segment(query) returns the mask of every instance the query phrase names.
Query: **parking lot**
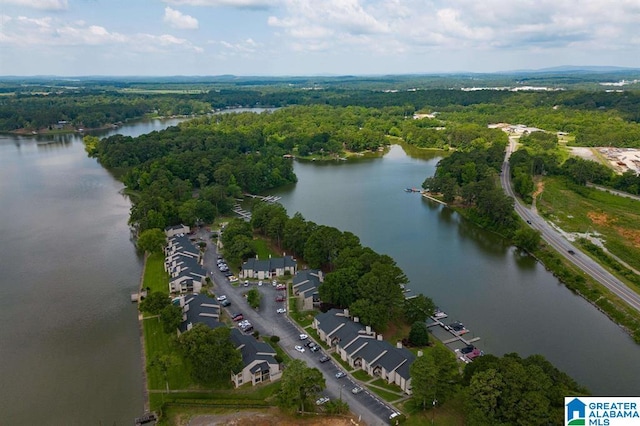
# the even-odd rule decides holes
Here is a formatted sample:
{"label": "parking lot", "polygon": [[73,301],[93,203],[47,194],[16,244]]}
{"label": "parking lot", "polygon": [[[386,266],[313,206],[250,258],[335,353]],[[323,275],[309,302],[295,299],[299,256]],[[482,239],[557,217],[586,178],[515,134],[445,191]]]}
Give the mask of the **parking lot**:
{"label": "parking lot", "polygon": [[[258,285],[259,280],[250,280],[246,287],[242,278],[233,286],[227,278],[217,267],[217,252],[214,244],[209,243],[207,252],[205,253],[204,266],[210,273],[214,283],[213,292],[216,296],[224,295],[230,304],[223,308],[230,316],[241,313],[243,318],[251,323],[254,328],[246,333],[257,331],[262,335],[277,335],[280,339],[279,344],[291,358],[303,360],[308,366],[318,368],[325,376],[326,388],[319,397],[323,396],[332,399],[343,399],[349,406],[351,411],[369,425],[379,425],[388,424],[389,415],[394,412],[388,405],[366,389],[356,394],[352,393],[353,388],[363,386],[350,376],[336,377],[337,373],[345,371],[330,355],[328,362],[319,361],[327,355],[323,348],[313,352],[305,345],[310,339],[301,340],[300,335],[305,332],[284,313],[278,313],[278,309],[287,309],[287,301],[278,296],[286,296],[286,290],[278,290],[271,281],[263,280],[262,286]],[[259,309],[255,310],[249,306],[244,295],[250,288],[256,288],[263,295]],[[302,346],[304,352],[296,351],[295,346]],[[207,237],[204,241],[211,241]]]}

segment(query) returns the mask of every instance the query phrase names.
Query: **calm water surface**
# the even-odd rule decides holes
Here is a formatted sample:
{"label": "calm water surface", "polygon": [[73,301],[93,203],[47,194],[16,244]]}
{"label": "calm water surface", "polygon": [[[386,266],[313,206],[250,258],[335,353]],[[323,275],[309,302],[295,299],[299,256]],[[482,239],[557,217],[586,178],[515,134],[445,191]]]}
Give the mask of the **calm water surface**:
{"label": "calm water surface", "polygon": [[[119,192],[124,187],[93,159],[87,157],[81,138],[75,135],[61,135],[54,137],[24,137],[0,135],[0,378],[0,425],[129,425],[143,410],[140,350],[136,308],[129,300],[129,294],[138,288],[142,263],[132,244],[127,223],[131,202]],[[179,120],[153,120],[123,126],[118,133],[134,136],[176,124]]]}
{"label": "calm water surface", "polygon": [[403,192],[406,187],[419,187],[425,178],[433,174],[438,158],[410,158],[397,144],[381,159],[341,162],[328,164],[296,162],[295,171],[299,180],[295,186],[274,192],[291,215],[298,210],[308,220],[350,231],[359,236],[363,244],[393,257],[411,280],[411,294],[422,293],[429,296],[449,314],[449,319],[462,321],[471,331],[470,337],[482,337],[476,345],[489,353],[500,355],[515,351],[524,356],[539,353],[598,395],[640,395],[640,348],[617,326],[581,298],[574,295],[532,258],[521,255],[501,239],[470,224],[448,209],[423,199],[418,194]]}
{"label": "calm water surface", "polygon": [[[129,424],[143,409],[140,352],[135,305],[130,304],[128,295],[138,287],[142,264],[130,239],[128,227],[129,200],[120,193],[123,186],[93,159],[87,158],[81,139],[73,134],[53,138],[0,136],[0,339],[0,424],[95,425]],[[402,190],[417,185],[433,172],[437,159],[410,158],[396,145],[384,158],[335,164],[295,163],[299,184],[278,192],[290,214],[300,210],[307,219],[356,233],[364,244],[394,257],[409,276],[413,293],[422,292],[430,296],[456,320],[462,321],[481,339],[479,346],[495,355],[515,351],[525,355],[539,352],[598,394],[640,395],[640,348],[608,319],[566,289],[532,259],[518,255],[500,239],[461,220],[456,214]],[[154,121],[126,125],[117,132],[133,136],[157,130],[180,121]]]}

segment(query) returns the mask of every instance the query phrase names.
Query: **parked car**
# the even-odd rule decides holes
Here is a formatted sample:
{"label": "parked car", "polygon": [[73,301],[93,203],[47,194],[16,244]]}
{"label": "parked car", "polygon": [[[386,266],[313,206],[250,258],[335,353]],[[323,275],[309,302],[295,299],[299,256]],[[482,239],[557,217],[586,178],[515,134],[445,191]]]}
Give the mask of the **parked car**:
{"label": "parked car", "polygon": [[354,394],[358,394],[362,392],[364,388],[357,386],[353,388],[351,392]]}
{"label": "parked car", "polygon": [[326,355],[323,355],[319,360],[320,363],[324,363],[330,360],[330,357]]}
{"label": "parked car", "polygon": [[304,334],[300,334],[299,336],[300,340],[306,340],[308,337],[308,335]]}
{"label": "parked car", "polygon": [[258,286],[262,286],[263,285],[263,281],[261,280],[259,280],[258,285]]}
{"label": "parked car", "polygon": [[298,345],[296,345],[295,348],[295,350],[301,353],[304,353],[305,351],[305,350],[302,346]]}
{"label": "parked car", "polygon": [[241,314],[238,316],[233,318],[233,321],[240,321],[244,319],[243,315]]}
{"label": "parked car", "polygon": [[283,314],[286,313],[286,309],[284,308],[278,308],[276,312],[279,314]]}
{"label": "parked car", "polygon": [[312,352],[316,352],[320,350],[320,346],[314,344],[314,345],[311,346],[310,349]]}
{"label": "parked car", "polygon": [[245,280],[244,285],[244,287],[248,287],[249,283],[248,280]]}
{"label": "parked car", "polygon": [[219,301],[223,301],[227,299],[227,296],[225,295],[221,295],[216,298],[218,302]]}
{"label": "parked car", "polygon": [[275,280],[272,281],[272,286],[275,286],[273,287],[277,286],[277,281]]}
{"label": "parked car", "polygon": [[276,290],[284,290],[286,289],[286,285],[282,284],[278,284],[276,287]]}
{"label": "parked car", "polygon": [[336,379],[337,377],[338,379],[346,376],[346,373],[342,371],[338,371],[335,375]]}
{"label": "parked car", "polygon": [[230,282],[237,282],[238,280],[238,278],[232,275],[229,277],[228,277]]}
{"label": "parked car", "polygon": [[330,398],[326,397],[322,397],[317,400],[316,401],[316,405],[322,405],[330,401]]}
{"label": "parked car", "polygon": [[286,299],[287,298],[283,295],[278,295],[276,298],[276,302],[284,302]]}
{"label": "parked car", "polygon": [[226,299],[221,302],[221,306],[226,307],[230,306],[231,304],[231,302],[227,299]]}

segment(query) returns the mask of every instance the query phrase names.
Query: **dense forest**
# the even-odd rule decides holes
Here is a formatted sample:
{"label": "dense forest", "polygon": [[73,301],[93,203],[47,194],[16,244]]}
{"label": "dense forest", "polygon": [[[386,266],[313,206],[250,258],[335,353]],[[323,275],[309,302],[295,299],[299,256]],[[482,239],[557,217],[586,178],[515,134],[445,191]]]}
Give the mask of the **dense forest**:
{"label": "dense forest", "polygon": [[[516,79],[512,76],[481,76],[397,76],[363,79],[345,77],[273,79],[258,78],[178,79],[154,82],[119,80],[76,81],[71,88],[66,81],[0,81],[0,131],[28,130],[33,131],[52,130],[59,122],[66,122],[72,128],[97,128],[148,115],[203,115],[218,109],[240,106],[260,106],[279,107],[295,105],[327,105],[337,107],[361,107],[379,110],[391,110],[392,121],[382,116],[378,127],[384,127],[389,134],[405,137],[418,145],[443,146],[448,145],[438,130],[443,122],[484,127],[497,122],[521,123],[555,132],[567,132],[575,136],[573,144],[582,146],[640,147],[640,90],[607,91],[592,85],[588,90],[556,75],[556,84],[551,84],[553,75],[546,75],[544,80],[555,90],[545,91],[477,90],[459,90],[473,85],[487,88],[500,84],[517,87],[535,80],[531,78]],[[415,112],[437,112],[437,118],[413,125],[399,125],[398,118],[411,118]],[[573,76],[579,81],[599,81],[593,76],[583,76]]]}

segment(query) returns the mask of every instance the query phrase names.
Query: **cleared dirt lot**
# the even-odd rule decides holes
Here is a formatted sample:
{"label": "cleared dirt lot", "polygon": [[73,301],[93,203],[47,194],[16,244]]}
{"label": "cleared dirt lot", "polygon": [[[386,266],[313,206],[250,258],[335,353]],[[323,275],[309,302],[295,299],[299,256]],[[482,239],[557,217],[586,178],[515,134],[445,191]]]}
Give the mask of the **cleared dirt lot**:
{"label": "cleared dirt lot", "polygon": [[281,425],[286,426],[304,425],[315,426],[345,426],[364,425],[364,423],[357,423],[355,420],[347,418],[322,417],[302,419],[288,416],[281,413],[277,410],[269,410],[265,411],[241,411],[234,413],[214,415],[199,415],[194,417],[183,422],[175,423],[176,425],[185,426],[275,426]]}

